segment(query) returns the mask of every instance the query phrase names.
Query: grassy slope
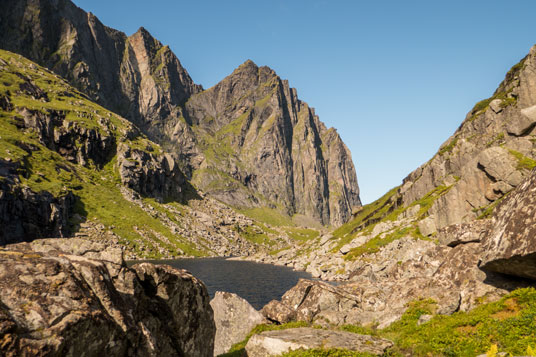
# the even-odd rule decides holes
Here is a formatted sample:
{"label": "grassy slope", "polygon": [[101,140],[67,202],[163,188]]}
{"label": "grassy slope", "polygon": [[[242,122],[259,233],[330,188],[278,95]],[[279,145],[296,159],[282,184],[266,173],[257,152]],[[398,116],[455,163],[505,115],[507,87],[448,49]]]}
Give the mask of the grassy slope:
{"label": "grassy slope", "polygon": [[[495,356],[497,352],[505,352],[512,355],[534,356],[536,351],[536,289],[532,288],[517,289],[496,302],[483,304],[468,312],[457,312],[449,316],[435,314],[435,302],[430,299],[416,301],[408,305],[408,309],[400,320],[383,330],[346,324],[341,329],[350,332],[378,336],[392,340],[396,344],[386,352],[385,356],[476,356],[487,352],[489,356]],[[306,322],[293,322],[282,325],[260,325],[253,329],[244,340],[234,345],[228,354],[221,355],[227,357],[241,356],[248,341],[254,335],[268,330],[293,328],[309,326]],[[305,351],[300,350],[283,354],[283,356],[368,356],[362,353],[333,349],[328,350],[317,349]],[[431,320],[419,325],[418,320],[423,315],[432,315]]]}
{"label": "grassy slope", "polygon": [[[55,195],[60,195],[68,190],[72,191],[78,198],[76,209],[78,213],[90,220],[97,219],[120,237],[122,243],[129,246],[143,256],[157,258],[161,256],[153,242],[174,254],[178,254],[177,247],[189,255],[203,255],[204,252],[196,250],[193,245],[181,237],[174,234],[157,219],[146,213],[138,206],[125,200],[120,191],[120,181],[115,165],[115,157],[111,157],[109,161],[101,170],[91,163],[86,167],[70,163],[56,152],[50,150],[40,143],[36,134],[29,130],[20,130],[15,126],[18,108],[28,108],[42,111],[59,110],[66,112],[66,121],[75,122],[80,126],[102,130],[97,121],[101,118],[109,119],[115,128],[113,132],[118,142],[123,141],[133,148],[152,146],[156,153],[160,148],[141,135],[131,141],[121,135],[131,127],[130,123],[90,101],[60,78],[48,71],[17,55],[4,51],[0,51],[0,58],[8,63],[7,70],[0,71],[0,94],[11,94],[10,98],[15,108],[12,112],[0,112],[0,156],[21,162],[26,171],[25,175],[20,177],[22,183],[35,191],[46,190]],[[19,90],[19,85],[25,81],[16,74],[21,74],[31,79],[33,83],[47,93],[49,101],[36,100]],[[145,232],[145,238],[136,233],[134,227],[141,229]],[[23,150],[24,146],[35,147],[34,151]],[[138,251],[141,245],[148,247],[146,251]],[[167,241],[163,241],[160,237],[165,237]]]}

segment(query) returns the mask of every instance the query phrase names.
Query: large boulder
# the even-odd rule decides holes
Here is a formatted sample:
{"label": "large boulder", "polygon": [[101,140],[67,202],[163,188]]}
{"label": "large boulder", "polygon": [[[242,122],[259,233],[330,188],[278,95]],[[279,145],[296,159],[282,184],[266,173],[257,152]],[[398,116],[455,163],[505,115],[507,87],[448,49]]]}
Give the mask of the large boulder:
{"label": "large boulder", "polygon": [[536,280],[536,171],[533,171],[530,177],[519,186],[503,202],[497,209],[497,213],[493,219],[493,227],[484,242],[484,252],[481,258],[480,266],[483,270],[501,273]]}
{"label": "large boulder", "polygon": [[363,335],[340,331],[336,331],[308,328],[297,328],[284,330],[266,331],[253,336],[248,342],[246,346],[247,357],[259,357],[276,356],[291,351],[301,349],[305,350],[310,349],[322,348],[329,349],[334,348],[355,351],[377,355],[381,355],[394,344],[391,341],[384,339]]}
{"label": "large boulder", "polygon": [[315,321],[322,322],[344,322],[344,318],[350,311],[358,306],[360,302],[359,297],[345,290],[320,281],[313,281],[304,279],[300,279],[297,285],[285,293],[280,301],[272,301],[265,306],[262,311],[263,315],[270,320],[279,323],[285,323],[293,320],[311,322]]}
{"label": "large boulder", "polygon": [[231,293],[218,291],[215,295],[210,304],[214,312],[214,319],[216,326],[216,332],[214,344],[214,355],[216,356],[226,352],[236,343],[242,341],[255,326],[267,322],[261,313],[256,310],[244,299],[235,294]]}
{"label": "large boulder", "polygon": [[11,356],[27,355],[128,356],[212,356],[215,330],[212,311],[206,289],[200,281],[185,271],[166,266],[156,266],[145,262],[127,269],[122,259],[120,250],[107,248],[102,244],[74,239],[51,239],[7,246],[0,249],[0,355]]}

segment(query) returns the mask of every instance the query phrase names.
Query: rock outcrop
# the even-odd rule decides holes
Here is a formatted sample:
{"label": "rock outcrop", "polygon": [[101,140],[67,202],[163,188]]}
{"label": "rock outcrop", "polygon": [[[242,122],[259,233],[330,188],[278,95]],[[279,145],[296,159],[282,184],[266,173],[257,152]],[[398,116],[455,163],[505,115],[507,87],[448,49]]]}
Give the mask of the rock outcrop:
{"label": "rock outcrop", "polygon": [[[37,238],[56,237],[62,237],[69,236],[71,232],[69,223],[69,219],[72,214],[75,198],[72,192],[68,191],[57,197],[46,191],[39,192],[35,192],[30,189],[0,181],[0,246],[7,244],[33,240]],[[0,160],[0,166],[2,166],[2,160]]]}
{"label": "rock outcrop", "polygon": [[534,149],[536,94],[534,71],[536,67],[536,47],[533,47],[528,55],[510,70],[491,98],[477,103],[454,134],[440,148],[438,152],[433,158],[406,177],[399,190],[397,199],[404,207],[422,199],[431,192],[447,188],[428,210],[428,214],[438,229],[454,224],[468,222],[485,213],[487,208],[494,204],[519,184],[535,164],[536,155]]}
{"label": "rock outcrop", "polygon": [[159,154],[129,147],[129,146],[122,143],[117,152],[117,162],[122,184],[143,196],[156,198],[160,201],[167,199],[181,200],[184,196],[183,192],[183,188],[187,187],[186,179],[176,164],[174,158],[169,154]]}
{"label": "rock outcrop", "polygon": [[[135,124],[150,138],[178,156],[175,165],[204,190],[218,199],[237,207],[279,206],[284,214],[305,216],[323,224],[339,225],[348,220],[354,207],[360,206],[359,193],[355,171],[349,151],[335,130],[326,128],[308,105],[298,99],[296,91],[267,67],[259,68],[249,60],[216,86],[203,92],[201,86],[195,84],[172,51],[155,39],[143,27],[131,37],[103,25],[93,14],[84,12],[68,0],[5,0],[0,18],[0,48],[19,53],[59,74],[94,101],[123,116]],[[43,94],[26,82],[23,89],[37,98]],[[67,151],[73,154],[74,146],[69,144]]]}
{"label": "rock outcrop", "polygon": [[266,322],[262,314],[254,309],[246,300],[232,293],[218,291],[210,303],[214,313],[214,319],[216,327],[216,333],[214,343],[214,355],[216,356],[228,352],[232,345],[245,339],[249,332],[256,326]]}
{"label": "rock outcrop", "polygon": [[479,300],[494,301],[513,289],[532,285],[536,277],[534,259],[536,252],[534,225],[536,194],[536,169],[497,206],[493,218],[454,225],[441,229],[438,234],[438,243],[407,237],[393,241],[375,252],[346,263],[345,269],[350,272],[349,281],[336,286],[314,281],[302,280],[282,297],[281,301],[272,301],[263,308],[262,312],[269,319],[276,322],[303,321],[326,325],[360,324],[365,325],[375,323],[382,329],[401,317],[410,302],[423,298],[431,298],[435,301],[437,314],[446,314],[470,310],[479,304]]}
{"label": "rock outcrop", "polygon": [[536,171],[533,171],[531,177],[520,185],[509,196],[497,209],[497,214],[493,219],[493,227],[489,232],[484,243],[484,253],[481,257],[480,266],[483,270],[495,272],[536,280]]}
{"label": "rock outcrop", "polygon": [[296,328],[292,329],[271,331],[266,331],[253,336],[248,342],[246,346],[246,352],[248,357],[264,357],[280,355],[284,353],[301,349],[305,350],[312,349],[341,349],[365,353],[375,355],[383,355],[385,351],[394,344],[390,341],[385,339],[341,331],[333,331],[309,328]]}
{"label": "rock outcrop", "polygon": [[147,263],[137,264],[130,268],[125,266],[120,249],[106,248],[101,244],[75,239],[50,239],[12,245],[0,249],[0,353],[6,356],[33,355],[74,355],[87,356],[98,355],[121,356],[212,356],[215,327],[206,289],[201,282],[186,272],[166,266],[157,266]]}

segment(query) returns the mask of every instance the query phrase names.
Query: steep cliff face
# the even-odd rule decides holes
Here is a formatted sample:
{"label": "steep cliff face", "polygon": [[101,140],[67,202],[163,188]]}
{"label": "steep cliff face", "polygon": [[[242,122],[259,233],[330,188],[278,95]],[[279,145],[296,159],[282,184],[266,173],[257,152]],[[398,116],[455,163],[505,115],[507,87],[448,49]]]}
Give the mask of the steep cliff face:
{"label": "steep cliff face", "polygon": [[444,193],[434,202],[429,211],[430,218],[438,229],[452,224],[469,221],[483,214],[489,214],[489,208],[520,183],[535,164],[536,153],[534,144],[536,119],[536,50],[533,46],[528,55],[510,70],[492,97],[477,103],[454,134],[440,147],[439,151],[432,159],[410,174],[404,181],[399,192],[405,206],[421,199],[428,193],[444,186]]}
{"label": "steep cliff face", "polygon": [[290,215],[299,214],[311,217],[324,224],[341,225],[350,215],[353,207],[360,206],[358,185],[350,153],[334,129],[327,129],[308,105],[298,99],[296,90],[289,87],[287,80],[282,80],[269,67],[259,67],[249,60],[213,88],[191,97],[185,105],[182,120],[177,123],[171,136],[184,157],[192,157],[193,183],[227,203],[236,206],[275,206]]}
{"label": "steep cliff face", "polygon": [[218,199],[238,207],[269,206],[289,215],[300,214],[324,224],[340,225],[349,218],[353,207],[360,205],[356,176],[349,152],[333,129],[327,130],[309,106],[299,100],[296,93],[270,69],[247,62],[215,87],[201,93],[202,87],[195,84],[174,54],[142,28],[130,37],[105,26],[92,13],[86,13],[67,0],[3,0],[0,18],[0,48],[19,53],[58,73],[91,99],[133,122],[151,139],[162,145],[175,156],[177,166],[197,184]]}
{"label": "steep cliff face", "polygon": [[0,15],[0,48],[18,53],[54,71],[98,103],[138,124],[141,128],[158,138],[163,119],[173,114],[177,105],[181,104],[192,94],[201,90],[200,86],[195,85],[174,54],[142,28],[135,34],[130,37],[121,32],[105,26],[91,13],[86,13],[67,0],[52,1],[48,0],[3,0],[1,3],[3,11]]}
{"label": "steep cliff face", "polygon": [[263,250],[281,249],[299,232],[309,236],[315,231],[291,227],[270,229],[266,224],[258,223],[210,197],[198,195],[182,173],[175,158],[145,136],[130,122],[96,104],[51,72],[16,54],[0,50],[0,245],[46,237],[82,237],[127,247],[128,259],[210,255],[246,255]]}

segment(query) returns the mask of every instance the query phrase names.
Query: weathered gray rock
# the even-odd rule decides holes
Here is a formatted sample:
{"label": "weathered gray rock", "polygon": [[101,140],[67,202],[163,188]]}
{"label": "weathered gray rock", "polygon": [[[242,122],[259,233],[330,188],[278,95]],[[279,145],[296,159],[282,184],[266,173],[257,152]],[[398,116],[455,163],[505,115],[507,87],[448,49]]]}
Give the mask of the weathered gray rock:
{"label": "weathered gray rock", "polygon": [[536,106],[530,106],[532,107],[525,108],[520,111],[521,115],[516,116],[515,115],[507,125],[507,129],[508,133],[516,136],[520,136],[528,134],[532,130],[536,124]]}
{"label": "weathered gray rock", "polygon": [[484,252],[481,258],[480,267],[485,270],[497,272],[530,279],[536,279],[536,237],[536,173],[534,170],[531,176],[511,193],[499,207],[492,223],[493,227],[484,241]]}
{"label": "weathered gray rock", "polygon": [[52,110],[45,114],[40,111],[29,110],[25,108],[18,110],[23,118],[22,127],[34,131],[39,137],[40,142],[48,148],[57,152],[71,162],[83,165],[87,165],[91,162],[97,167],[102,167],[110,158],[114,153],[116,143],[115,138],[110,127],[112,126],[109,120],[102,118],[98,124],[100,129],[89,128],[75,121],[67,121],[65,113]]}
{"label": "weathered gray rock", "polygon": [[294,320],[311,322],[319,319],[326,320],[328,316],[316,316],[320,313],[330,311],[336,313],[332,318],[344,321],[344,318],[351,310],[359,305],[359,298],[351,293],[344,290],[319,281],[312,281],[300,279],[297,285],[284,294],[280,302],[272,301],[263,308],[262,313],[268,319],[275,322],[282,323]]}
{"label": "weathered gray rock", "polygon": [[512,150],[532,159],[536,158],[531,140],[536,122],[536,88],[534,76],[536,65],[536,47],[532,47],[528,55],[509,71],[486,106],[484,101],[474,107],[457,130],[440,148],[437,154],[427,162],[406,177],[393,202],[409,208],[415,202],[438,190],[448,188],[434,202],[427,214],[433,216],[437,229],[460,223],[468,222],[480,215],[482,209],[499,199],[520,183],[528,173],[512,154]]}
{"label": "weathered gray rock", "polygon": [[[215,327],[206,289],[201,282],[186,272],[166,266],[155,266],[146,262],[126,269],[119,250],[108,250],[101,244],[77,240],[51,239],[13,245],[0,249],[0,314],[2,337],[0,354],[8,356],[25,355],[71,355],[88,356],[99,355],[122,356],[212,356]],[[105,260],[99,260],[99,253]]]}
{"label": "weathered gray rock", "polygon": [[210,304],[214,312],[214,319],[216,326],[216,332],[214,344],[214,355],[216,356],[226,352],[236,343],[242,341],[255,326],[267,322],[262,314],[256,310],[244,299],[233,293],[223,292],[217,291]]}
{"label": "weathered gray rock", "polygon": [[418,225],[420,233],[424,236],[429,236],[436,232],[437,230],[435,222],[433,218],[432,217],[428,217],[420,221]]}
{"label": "weathered gray rock", "polygon": [[500,147],[493,147],[483,151],[479,156],[479,160],[478,162],[482,167],[486,173],[498,181],[503,181],[514,187],[518,185],[521,181],[523,176],[516,168],[517,163],[514,157],[508,153],[508,151]]}
{"label": "weathered gray rock", "polygon": [[490,222],[487,220],[476,220],[469,223],[456,224],[441,229],[438,233],[437,237],[440,244],[452,247],[454,247],[460,244],[464,244],[474,242],[480,242],[487,231]]}
{"label": "weathered gray rock", "polygon": [[[184,135],[183,122],[177,123],[181,134],[173,137],[184,157],[197,157],[200,165],[194,166],[194,183],[202,189],[226,203],[237,206],[257,206],[267,201],[276,206],[284,207],[284,213],[301,214],[324,224],[340,225],[350,217],[353,207],[360,206],[358,185],[349,151],[335,130],[326,128],[308,105],[298,99],[296,90],[289,87],[288,81],[280,79],[273,70],[267,67],[259,67],[251,61],[246,61],[220,83],[206,91],[192,96],[185,106],[184,113],[187,123],[196,127],[195,136]],[[216,156],[196,153],[208,151],[220,153]],[[195,142],[195,149],[188,149],[191,141]],[[217,138],[216,145],[211,143],[210,137]],[[230,154],[222,151],[222,147],[227,147]]]}
{"label": "weathered gray rock", "polygon": [[373,354],[374,355],[381,355],[394,344],[389,340],[363,335],[340,331],[333,331],[309,328],[296,328],[292,329],[271,331],[266,331],[251,337],[246,346],[246,352],[249,357],[259,357],[276,356],[291,351],[302,349],[306,350],[308,349],[323,348],[327,349],[336,348]]}

